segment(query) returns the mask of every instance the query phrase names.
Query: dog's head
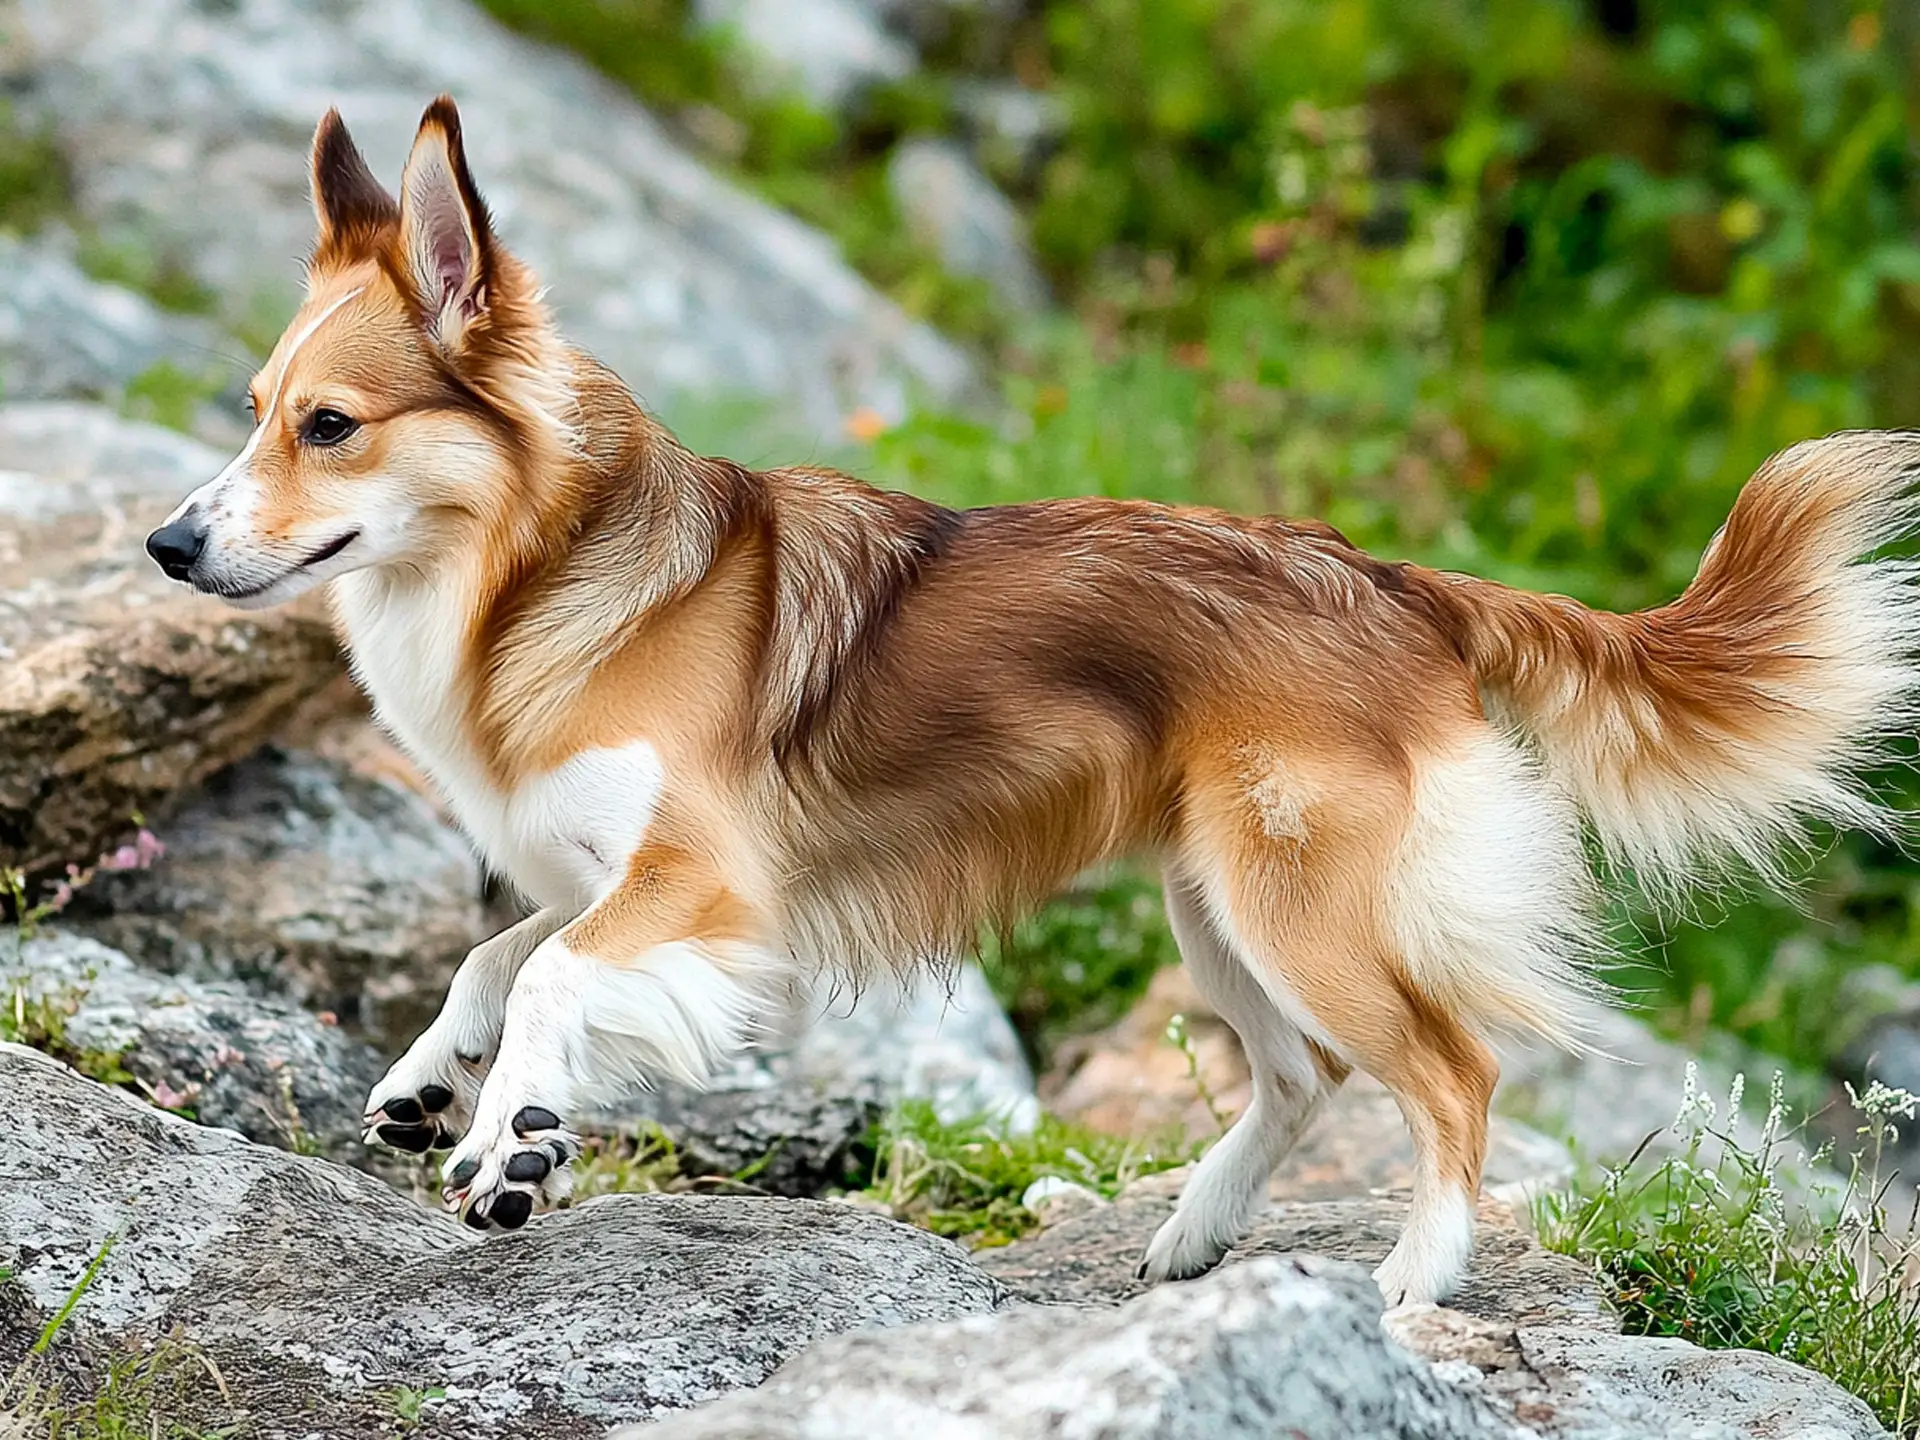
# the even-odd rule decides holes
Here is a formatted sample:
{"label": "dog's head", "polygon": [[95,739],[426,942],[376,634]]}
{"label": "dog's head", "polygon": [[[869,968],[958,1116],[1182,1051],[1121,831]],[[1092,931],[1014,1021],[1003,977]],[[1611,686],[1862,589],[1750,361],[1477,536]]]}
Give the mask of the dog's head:
{"label": "dog's head", "polygon": [[246,609],[277,605],[330,578],[371,566],[413,566],[425,572],[457,549],[474,524],[498,515],[535,446],[567,442],[570,419],[564,359],[529,272],[499,245],[467,165],[456,106],[444,96],[425,112],[395,200],[372,175],[335,111],[320,122],[312,150],[312,191],[319,233],[308,267],[307,298],[248,387],[256,426],[239,454],[148,538],[147,549],[168,575]]}

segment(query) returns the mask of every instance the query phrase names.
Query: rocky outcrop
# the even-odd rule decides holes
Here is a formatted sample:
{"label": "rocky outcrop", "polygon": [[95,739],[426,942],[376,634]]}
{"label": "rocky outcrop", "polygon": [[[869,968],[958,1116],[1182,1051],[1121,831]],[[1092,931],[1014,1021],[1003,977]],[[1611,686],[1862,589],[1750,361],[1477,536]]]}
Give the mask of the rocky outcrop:
{"label": "rocky outcrop", "polygon": [[985,281],[1002,304],[1017,313],[1043,308],[1049,301],[1048,289],[1028,249],[1023,220],[1008,200],[977,167],[961,146],[948,140],[919,137],[901,142],[886,165],[889,190],[911,234],[936,255],[951,274]]}
{"label": "rocky outcrop", "polygon": [[1379,1324],[1379,1295],[1359,1267],[1292,1257],[1256,1261],[1183,1286],[1164,1287],[1117,1310],[1070,1313],[1031,1308],[938,1325],[843,1337],[817,1345],[759,1389],[651,1427],[618,1430],[613,1440],[811,1440],[854,1435],[937,1435],[947,1440],[1311,1440],[1519,1440],[1527,1433],[1473,1391],[1449,1383],[1387,1339]]}
{"label": "rocky outcrop", "polygon": [[0,69],[23,122],[45,122],[71,158],[80,217],[109,240],[154,254],[220,296],[224,316],[258,325],[291,309],[299,257],[312,240],[305,150],[321,112],[338,103],[377,172],[394,184],[423,105],[443,89],[465,102],[466,146],[504,238],[540,271],[566,331],[615,367],[644,399],[675,418],[680,402],[740,394],[771,400],[816,437],[840,438],[844,415],[862,405],[897,418],[910,391],[950,402],[972,388],[971,369],[960,353],[878,295],[846,266],[829,240],[717,178],[675,145],[632,97],[574,57],[512,37],[465,0],[342,0],[324,7],[277,0],[210,5],[188,0],[14,0],[0,34]]}
{"label": "rocky outcrop", "polygon": [[332,633],[316,605],[241,615],[167,583],[140,549],[146,531],[227,458],[182,436],[89,405],[49,403],[0,407],[0,632],[0,862],[37,872],[88,860],[129,831],[135,811],[156,817],[173,794],[256,747],[309,694],[339,673]]}
{"label": "rocky outcrop", "polygon": [[391,1051],[402,1048],[437,1012],[453,969],[487,933],[480,867],[468,845],[421,797],[327,760],[270,747],[208,779],[163,826],[166,855],[149,869],[102,874],[76,895],[67,922],[157,969],[205,978],[231,978],[329,1013]]}
{"label": "rocky outcrop", "polygon": [[927,979],[903,997],[877,985],[858,996],[826,996],[803,1008],[794,1018],[789,1039],[743,1055],[702,1091],[666,1084],[601,1119],[608,1129],[636,1117],[658,1123],[674,1140],[686,1171],[727,1177],[749,1172],[753,1186],[780,1195],[809,1195],[858,1182],[856,1171],[872,1157],[862,1152],[877,1121],[904,1100],[927,1100],[948,1121],[985,1114],[1017,1128],[1030,1127],[1037,1113],[1031,1078],[1012,1027],[980,972],[970,965],[955,973],[952,990]]}
{"label": "rocky outcrop", "polygon": [[29,1050],[0,1045],[0,1093],[8,1096],[9,1120],[0,1144],[0,1265],[10,1270],[20,1303],[0,1306],[0,1354],[14,1354],[66,1299],[110,1235],[118,1237],[67,1323],[73,1344],[173,1330],[215,1362],[254,1436],[365,1437],[390,1422],[394,1390],[439,1391],[414,1433],[444,1436],[569,1437],[687,1407],[758,1382],[814,1340],[848,1329],[954,1318],[995,1308],[1003,1292],[953,1245],[845,1205],[714,1197],[616,1196],[545,1218],[510,1236],[485,1242],[355,1171],[262,1147],[149,1109]]}
{"label": "rocky outcrop", "polygon": [[859,0],[696,0],[692,15],[701,28],[722,34],[738,46],[761,83],[773,89],[795,91],[818,110],[833,113],[851,109],[871,87],[907,77],[918,65],[914,50],[905,40],[888,32],[874,6]]}
{"label": "rocky outcrop", "polygon": [[225,352],[231,347],[214,327],[199,319],[164,312],[140,294],[90,278],[60,245],[44,239],[29,242],[0,232],[0,275],[7,277],[0,289],[0,398],[10,402],[52,399],[118,399],[130,384],[160,365],[171,365],[187,376],[230,373],[236,396],[233,425],[240,423],[237,393],[242,377]]}
{"label": "rocky outcrop", "polygon": [[[1706,1351],[1682,1341],[1620,1335],[1585,1264],[1540,1249],[1499,1202],[1484,1202],[1466,1282],[1447,1307],[1408,1307],[1387,1315],[1386,1330],[1408,1350],[1434,1365],[1433,1374],[1486,1402],[1472,1435],[1560,1437],[1577,1440],[1867,1440],[1886,1434],[1865,1406],[1830,1382],[1775,1357],[1743,1351]],[[1050,1307],[1119,1306],[1122,1318],[1162,1295],[1192,1293],[1205,1283],[1148,1290],[1132,1274],[1147,1241],[1172,1209],[1185,1175],[1170,1171],[1135,1183],[1112,1204],[1077,1207],[1036,1235],[977,1258],[1023,1300]],[[1279,1204],[1265,1214],[1217,1272],[1221,1279],[1303,1253],[1369,1267],[1384,1257],[1404,1223],[1405,1205],[1394,1200],[1350,1199]],[[1308,1409],[1303,1434],[1373,1434],[1365,1428],[1322,1430],[1318,1412]],[[959,1434],[1014,1437],[1030,1433],[1010,1426]],[[905,1351],[929,1331],[903,1331],[896,1343]],[[1337,1327],[1344,1323],[1330,1303],[1320,1318]],[[1378,1294],[1363,1297],[1378,1324]],[[1395,1386],[1416,1397],[1421,1388],[1396,1379]],[[1364,1381],[1356,1373],[1351,1383],[1364,1396]]]}
{"label": "rocky outcrop", "polygon": [[[979,1254],[979,1263],[1022,1299],[1045,1304],[1110,1304],[1132,1299],[1149,1289],[1134,1273],[1150,1238],[1172,1211],[1186,1173],[1166,1172],[1131,1185],[1114,1204],[1084,1209],[1015,1244]],[[1519,1230],[1503,1207],[1485,1202],[1466,1281],[1450,1304],[1468,1314],[1495,1320],[1572,1323],[1611,1329],[1585,1265],[1545,1251]],[[1373,1267],[1383,1259],[1401,1231],[1406,1211],[1405,1202],[1390,1199],[1351,1198],[1274,1205],[1223,1262],[1230,1266],[1260,1256],[1305,1252]]]}
{"label": "rocky outcrop", "polygon": [[374,1155],[361,1141],[362,1100],[385,1068],[377,1053],[306,1010],[258,995],[235,983],[207,983],[145,971],[121,953],[82,936],[52,930],[25,942],[17,956],[0,962],[0,997],[17,993],[52,1009],[60,1020],[65,1051],[90,1054],[131,1076],[131,1084],[159,1105],[188,1112],[203,1124],[234,1130],[257,1142],[363,1165]]}

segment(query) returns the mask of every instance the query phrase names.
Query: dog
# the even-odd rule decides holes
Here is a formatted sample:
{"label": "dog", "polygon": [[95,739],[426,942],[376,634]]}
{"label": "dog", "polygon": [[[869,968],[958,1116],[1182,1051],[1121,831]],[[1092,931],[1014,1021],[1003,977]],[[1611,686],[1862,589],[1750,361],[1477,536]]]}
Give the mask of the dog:
{"label": "dog", "polygon": [[556,334],[533,274],[502,245],[468,167],[456,106],[444,96],[425,111],[395,198],[371,174],[336,111],[318,125],[310,163],[317,228],[304,303],[249,388],[256,425],[235,459],[150,536],[148,550],[169,576],[242,609],[277,605],[323,584],[377,718],[431,777],[486,860],[540,908],[465,960],[441,1012],[369,1096],[368,1135],[413,1152],[447,1145],[445,1197],[475,1229],[512,1229],[564,1194],[583,1109],[660,1077],[697,1085],[805,978],[938,969],[1095,862],[1134,853],[1161,865],[1172,932],[1200,990],[1241,1037],[1254,1080],[1250,1108],[1202,1161],[1140,1267],[1153,1282],[1205,1272],[1245,1232],[1273,1171],[1324,1100],[1357,1066],[1387,1085],[1417,1153],[1407,1223],[1375,1277],[1388,1304],[1444,1299],[1468,1261],[1497,1063],[1488,1041],[1513,1031],[1576,1046],[1604,935],[1601,876],[1624,867],[1655,895],[1676,896],[1734,862],[1772,879],[1811,823],[1896,831],[1863,775],[1914,722],[1920,607],[1910,565],[1874,555],[1914,526],[1915,437],[1856,432],[1791,447],[1756,472],[1679,600],[1627,616],[1364,554],[1329,526],[1122,500],[1073,499],[958,512],[819,468],[754,471],[682,449],[609,371]]}

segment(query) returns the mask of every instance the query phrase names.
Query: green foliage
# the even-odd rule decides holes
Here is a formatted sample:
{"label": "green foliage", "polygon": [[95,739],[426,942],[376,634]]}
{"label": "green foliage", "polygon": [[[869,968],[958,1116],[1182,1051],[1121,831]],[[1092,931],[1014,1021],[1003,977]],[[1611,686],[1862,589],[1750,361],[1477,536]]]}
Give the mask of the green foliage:
{"label": "green foliage", "polygon": [[216,371],[190,372],[169,361],[162,359],[128,381],[121,399],[121,409],[132,418],[147,420],[183,432],[190,432],[199,409],[221,395],[226,379]]}
{"label": "green foliage", "polygon": [[84,987],[70,987],[49,991],[34,986],[25,978],[15,978],[0,993],[0,1040],[37,1049],[105,1085],[134,1086],[137,1082],[125,1064],[125,1051],[110,1051],[76,1046],[68,1036],[67,1021],[76,1013],[85,993]]}
{"label": "green foliage", "polygon": [[875,1168],[870,1182],[861,1195],[885,1205],[896,1218],[978,1248],[1002,1245],[1018,1238],[1037,1222],[1020,1201],[1030,1185],[1046,1176],[1071,1181],[1109,1199],[1133,1179],[1194,1161],[1201,1148],[1177,1135],[1148,1139],[1118,1139],[1045,1115],[1029,1134],[1009,1135],[1004,1125],[989,1119],[944,1123],[928,1102],[909,1102],[889,1117],[874,1134]]}
{"label": "green foliage", "polygon": [[1751,1348],[1778,1354],[1830,1377],[1868,1403],[1896,1435],[1920,1434],[1920,1295],[1905,1283],[1905,1270],[1920,1254],[1910,1217],[1889,1216],[1882,1204],[1894,1177],[1880,1174],[1881,1148],[1895,1137],[1893,1123],[1915,1118],[1915,1096],[1875,1085],[1856,1099],[1863,1145],[1844,1187],[1817,1187],[1810,1201],[1782,1185],[1785,1110],[1777,1078],[1762,1129],[1748,1144],[1737,1139],[1741,1089],[1737,1080],[1723,1121],[1710,1098],[1695,1093],[1691,1080],[1675,1128],[1683,1142],[1678,1153],[1655,1159],[1645,1144],[1633,1158],[1564,1195],[1545,1196],[1536,1209],[1537,1229],[1547,1247],[1592,1261],[1629,1333],[1680,1337],[1709,1348]]}
{"label": "green foliage", "polygon": [[0,1434],[13,1422],[29,1428],[21,1431],[54,1440],[237,1440],[248,1432],[207,1357],[186,1343],[168,1338],[144,1350],[120,1351],[111,1356],[91,1394],[68,1398],[68,1385],[35,1382],[30,1364],[16,1374],[11,1385],[0,1390]]}
{"label": "green foliage", "polygon": [[1156,970],[1179,959],[1167,926],[1158,883],[1123,871],[1076,888],[1014,925],[1005,935],[989,935],[983,941],[980,958],[986,976],[1038,1063],[1044,1065],[1059,1038],[1116,1021],[1144,990]]}
{"label": "green foliage", "polygon": [[388,1401],[400,1433],[404,1434],[414,1432],[426,1417],[432,1402],[446,1398],[446,1388],[437,1386],[420,1388],[400,1384],[389,1393]]}
{"label": "green foliage", "polygon": [[[1627,609],[1678,593],[1748,473],[1774,448],[1840,427],[1911,423],[1913,333],[1920,316],[1909,79],[1872,6],[1838,26],[1801,11],[1705,1],[1651,9],[1630,41],[1603,35],[1585,6],[1212,0],[1058,2],[1047,9],[1054,87],[1071,102],[1072,130],[1040,182],[1034,233],[1076,313],[1004,355],[1005,425],[923,414],[874,442],[870,471],[963,505],[1090,491],[1322,516],[1369,548]],[[1677,1029],[1711,1021],[1806,1064],[1830,1058],[1845,966],[1871,959],[1920,975],[1915,867],[1886,848],[1849,838],[1821,862],[1803,911],[1775,901],[1702,905],[1721,926],[1644,924],[1621,975]]]}
{"label": "green foliage", "polygon": [[83,237],[78,258],[83,269],[93,278],[143,294],[162,309],[189,314],[210,315],[218,308],[218,297],[181,264],[146,245],[129,240],[111,241],[91,232]]}
{"label": "green foliage", "polygon": [[[88,1395],[68,1398],[72,1384],[49,1381],[46,1359],[84,1295],[95,1284],[117,1242],[117,1234],[103,1243],[54,1315],[50,1317],[21,1363],[0,1384],[0,1436],[35,1434],[50,1440],[236,1440],[245,1430],[216,1365],[195,1347],[175,1337],[118,1349],[107,1356]],[[0,1269],[0,1284],[12,1282],[8,1273]]]}
{"label": "green foliage", "polygon": [[651,1193],[683,1189],[682,1165],[674,1142],[663,1129],[649,1123],[642,1126],[636,1135],[587,1135],[580,1155],[574,1160],[572,1198],[576,1202],[599,1195],[630,1192]]}
{"label": "green foliage", "polygon": [[65,160],[46,131],[30,126],[16,115],[11,105],[0,100],[0,231],[27,234],[71,209],[71,185]]}

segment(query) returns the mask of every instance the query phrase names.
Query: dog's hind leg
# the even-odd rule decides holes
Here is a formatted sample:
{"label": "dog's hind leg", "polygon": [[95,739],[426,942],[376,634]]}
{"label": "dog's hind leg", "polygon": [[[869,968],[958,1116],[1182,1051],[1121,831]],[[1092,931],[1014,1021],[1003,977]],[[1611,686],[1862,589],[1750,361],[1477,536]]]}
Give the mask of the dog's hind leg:
{"label": "dog's hind leg", "polygon": [[1239,1036],[1251,1070],[1252,1096],[1248,1110],[1207,1154],[1183,1190],[1176,1212],[1155,1234],[1139,1270],[1142,1278],[1155,1282],[1192,1276],[1211,1268],[1244,1233],[1259,1208],[1272,1173],[1310,1123],[1323,1101],[1344,1080],[1349,1068],[1309,1038],[1272,1000],[1247,970],[1210,915],[1196,886],[1170,876],[1166,888],[1167,913],[1178,947],[1199,991]]}
{"label": "dog's hind leg", "polygon": [[367,1138],[415,1153],[452,1146],[472,1123],[473,1107],[501,1037],[510,992],[519,971],[538,946],[572,918],[572,911],[547,907],[476,946],[457,969],[440,1013],[372,1090],[366,1104]]}

